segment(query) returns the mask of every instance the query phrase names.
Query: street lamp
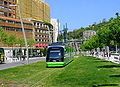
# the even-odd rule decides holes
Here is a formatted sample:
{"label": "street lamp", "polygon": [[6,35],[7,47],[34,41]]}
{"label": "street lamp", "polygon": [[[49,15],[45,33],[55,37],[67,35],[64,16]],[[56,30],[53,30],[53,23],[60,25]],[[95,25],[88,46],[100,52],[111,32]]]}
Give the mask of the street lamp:
{"label": "street lamp", "polygon": [[20,5],[18,4],[16,5],[10,5],[8,6],[14,7],[18,7],[18,10],[20,18],[22,30],[24,38],[26,50],[27,62],[28,65],[29,63],[28,50],[28,46],[26,36],[24,28],[23,23],[21,12]]}

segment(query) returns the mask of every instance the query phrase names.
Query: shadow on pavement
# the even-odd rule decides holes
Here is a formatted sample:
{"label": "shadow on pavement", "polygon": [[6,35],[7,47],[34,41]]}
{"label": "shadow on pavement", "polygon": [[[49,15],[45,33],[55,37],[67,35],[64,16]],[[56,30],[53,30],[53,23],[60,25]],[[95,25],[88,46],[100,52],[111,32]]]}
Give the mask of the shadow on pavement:
{"label": "shadow on pavement", "polygon": [[111,61],[107,61],[103,60],[104,61],[94,61],[97,62],[109,62]]}
{"label": "shadow on pavement", "polygon": [[106,65],[102,66],[97,66],[97,68],[113,68],[120,67],[120,65]]}
{"label": "shadow on pavement", "polygon": [[111,75],[108,77],[120,77],[120,75]]}
{"label": "shadow on pavement", "polygon": [[98,85],[94,85],[91,87],[101,87],[104,86],[102,87],[108,86],[106,87],[111,86],[113,87],[114,86],[119,86],[119,84],[102,84]]}

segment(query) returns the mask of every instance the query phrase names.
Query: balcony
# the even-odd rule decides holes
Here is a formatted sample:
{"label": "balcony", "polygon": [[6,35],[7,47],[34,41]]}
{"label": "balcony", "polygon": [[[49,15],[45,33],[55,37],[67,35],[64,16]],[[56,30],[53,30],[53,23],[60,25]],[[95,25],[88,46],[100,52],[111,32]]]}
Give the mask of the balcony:
{"label": "balcony", "polygon": [[[0,21],[0,26],[11,27],[22,28],[21,25],[22,24],[13,24],[15,23],[11,24],[13,23],[8,23]],[[31,29],[34,27],[28,25],[24,25],[24,28]]]}

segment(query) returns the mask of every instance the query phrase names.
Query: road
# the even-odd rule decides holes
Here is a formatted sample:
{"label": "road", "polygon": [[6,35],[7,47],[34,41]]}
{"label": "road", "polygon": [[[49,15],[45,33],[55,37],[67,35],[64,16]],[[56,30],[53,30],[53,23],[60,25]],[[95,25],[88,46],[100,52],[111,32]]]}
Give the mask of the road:
{"label": "road", "polygon": [[[14,67],[18,66],[25,65],[27,64],[27,60],[23,61],[15,62],[10,63],[6,63],[0,64],[0,70],[1,70]],[[38,58],[30,58],[29,61],[29,65],[31,63],[35,63],[36,62],[45,60],[45,57],[40,57]]]}

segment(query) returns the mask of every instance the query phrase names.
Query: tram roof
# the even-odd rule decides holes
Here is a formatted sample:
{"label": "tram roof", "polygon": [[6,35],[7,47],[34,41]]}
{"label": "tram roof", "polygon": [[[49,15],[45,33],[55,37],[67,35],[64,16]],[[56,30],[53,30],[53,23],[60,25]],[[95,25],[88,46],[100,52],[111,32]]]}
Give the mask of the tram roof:
{"label": "tram roof", "polygon": [[62,46],[66,45],[62,42],[56,42],[49,44],[49,46]]}
{"label": "tram roof", "polygon": [[85,40],[73,40],[69,41],[66,42],[78,42],[87,41]]}
{"label": "tram roof", "polygon": [[48,46],[48,48],[55,47],[60,47],[65,48],[65,46],[59,45],[56,45],[52,46]]}

